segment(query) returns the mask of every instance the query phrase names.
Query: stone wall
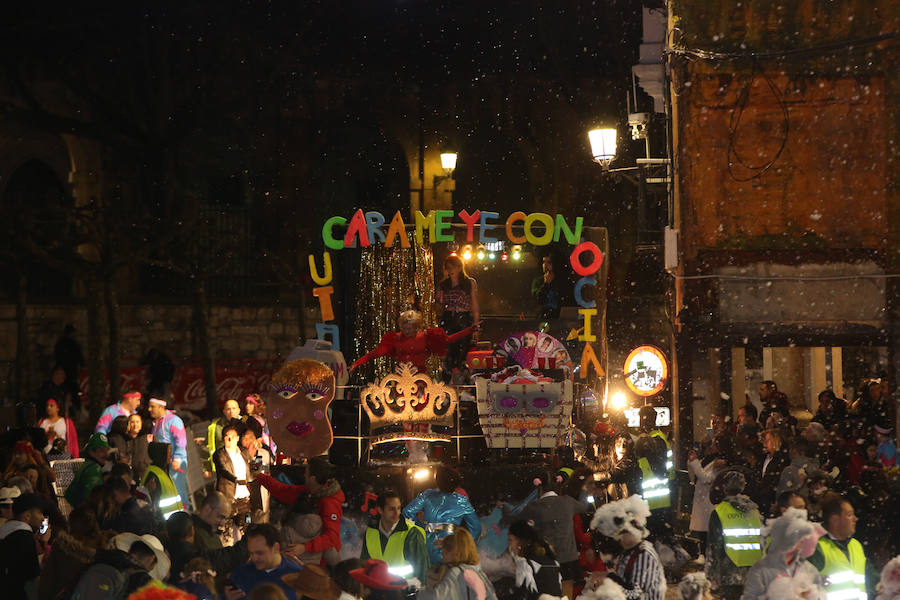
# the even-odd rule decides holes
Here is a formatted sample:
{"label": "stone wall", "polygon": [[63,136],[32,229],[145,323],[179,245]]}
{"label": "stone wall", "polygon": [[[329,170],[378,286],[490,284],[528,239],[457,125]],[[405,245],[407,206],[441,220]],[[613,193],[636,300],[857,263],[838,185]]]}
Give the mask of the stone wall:
{"label": "stone wall", "polygon": [[[292,306],[277,305],[273,306],[212,306],[210,317],[210,336],[215,358],[275,358],[287,356],[300,340],[299,309]],[[197,355],[193,347],[194,337],[190,306],[178,304],[121,305],[121,353],[123,367],[132,366],[152,347],[157,347],[171,357],[176,364]],[[53,347],[67,322],[76,326],[76,337],[86,355],[87,308],[83,305],[30,305],[28,309],[29,355],[29,369],[26,389],[37,389],[46,378],[53,365]],[[17,334],[14,304],[1,304],[0,309],[0,393],[0,398],[6,397],[14,367]],[[315,337],[315,310],[306,315],[307,337]]]}
{"label": "stone wall", "polygon": [[[900,27],[898,4],[882,0],[852,0],[838,4],[813,0],[791,0],[775,3],[764,0],[751,0],[741,3],[711,3],[706,0],[679,0],[673,3],[672,26],[678,28],[676,47],[687,54],[674,59],[672,77],[679,198],[680,246],[688,264],[703,250],[807,249],[813,251],[842,248],[882,251],[887,245],[896,221],[890,205],[897,203],[897,168],[891,168],[897,157],[897,102],[900,89],[893,76],[898,55],[896,44],[853,43]],[[756,61],[748,53],[776,53],[782,50],[795,52]],[[827,44],[847,45],[835,51],[813,50]]]}

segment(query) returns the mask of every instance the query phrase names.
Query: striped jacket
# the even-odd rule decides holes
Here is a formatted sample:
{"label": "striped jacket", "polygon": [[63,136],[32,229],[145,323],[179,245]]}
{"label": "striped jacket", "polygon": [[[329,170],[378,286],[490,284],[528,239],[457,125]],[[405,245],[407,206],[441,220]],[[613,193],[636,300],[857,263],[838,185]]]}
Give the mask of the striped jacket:
{"label": "striped jacket", "polygon": [[629,589],[625,589],[626,596],[629,600],[641,598],[647,600],[664,600],[666,593],[666,583],[663,568],[651,543],[645,540],[634,547],[623,552],[618,558],[616,564],[616,572],[623,580]]}

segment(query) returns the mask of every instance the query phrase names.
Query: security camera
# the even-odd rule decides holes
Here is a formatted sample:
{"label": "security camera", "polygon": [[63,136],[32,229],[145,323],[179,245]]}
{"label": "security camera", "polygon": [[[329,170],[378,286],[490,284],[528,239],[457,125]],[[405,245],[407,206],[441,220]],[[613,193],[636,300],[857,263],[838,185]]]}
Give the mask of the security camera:
{"label": "security camera", "polygon": [[628,123],[632,130],[632,139],[635,140],[646,138],[648,134],[648,128],[650,120],[650,113],[644,112],[640,113],[630,113],[628,119]]}

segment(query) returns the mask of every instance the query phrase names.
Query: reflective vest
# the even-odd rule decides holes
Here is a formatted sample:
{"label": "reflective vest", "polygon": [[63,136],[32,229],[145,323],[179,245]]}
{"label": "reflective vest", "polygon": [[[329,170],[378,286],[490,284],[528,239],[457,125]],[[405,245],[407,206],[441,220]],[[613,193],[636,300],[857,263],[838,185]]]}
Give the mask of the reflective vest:
{"label": "reflective vest", "polygon": [[758,511],[754,510],[749,513],[742,513],[735,508],[729,502],[723,501],[716,506],[715,511],[718,516],[722,526],[726,556],[738,567],[748,567],[753,565],[762,557],[761,540],[761,519]]}
{"label": "reflective vest", "polygon": [[824,555],[824,565],[820,572],[825,582],[826,596],[827,600],[867,600],[865,575],[866,559],[862,546],[855,538],[851,538],[848,544],[849,558],[844,553],[829,537],[825,536],[818,540],[818,546]]}
{"label": "reflective vest", "polygon": [[667,449],[666,454],[666,462],[665,464],[668,477],[671,481],[675,479],[674,458],[673,452],[665,434],[660,429],[655,429],[649,433],[650,436],[660,438],[665,444]]}
{"label": "reflective vest", "polygon": [[149,475],[155,475],[160,485],[160,497],[158,503],[158,507],[164,519],[167,519],[176,512],[185,510],[179,493],[168,473],[154,465],[150,465],[142,477],[140,485],[144,486]]}
{"label": "reflective vest", "polygon": [[215,462],[213,459],[214,454],[217,449],[216,446],[216,429],[220,419],[213,419],[208,427],[207,434],[207,447],[209,454],[209,462],[212,472],[215,472]]}
{"label": "reflective vest", "polygon": [[406,537],[410,532],[417,531],[425,540],[425,533],[423,529],[406,519],[407,529],[403,531],[395,531],[390,535],[383,551],[381,545],[381,531],[377,528],[369,527],[366,532],[366,545],[369,557],[375,559],[383,560],[388,564],[390,573],[405,578],[410,578],[414,576],[413,567],[407,561],[403,554]]}
{"label": "reflective vest", "polygon": [[646,458],[640,458],[638,462],[640,468],[642,472],[642,486],[641,497],[648,502],[650,511],[671,506],[668,479],[657,477],[652,470]]}

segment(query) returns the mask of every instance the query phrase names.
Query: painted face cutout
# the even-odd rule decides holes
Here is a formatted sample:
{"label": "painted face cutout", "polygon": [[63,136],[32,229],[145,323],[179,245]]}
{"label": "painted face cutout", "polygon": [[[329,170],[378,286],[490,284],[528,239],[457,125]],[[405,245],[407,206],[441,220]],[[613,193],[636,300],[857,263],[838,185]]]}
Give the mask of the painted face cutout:
{"label": "painted face cutout", "polygon": [[335,394],[335,376],[332,370],[320,362],[308,359],[299,359],[287,363],[271,377],[271,387],[266,403],[268,408],[270,432],[280,451],[293,458],[312,457],[325,453],[330,447],[333,440],[332,427],[327,415],[327,409]]}

